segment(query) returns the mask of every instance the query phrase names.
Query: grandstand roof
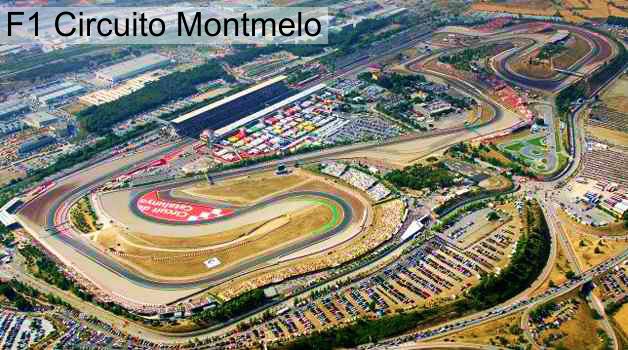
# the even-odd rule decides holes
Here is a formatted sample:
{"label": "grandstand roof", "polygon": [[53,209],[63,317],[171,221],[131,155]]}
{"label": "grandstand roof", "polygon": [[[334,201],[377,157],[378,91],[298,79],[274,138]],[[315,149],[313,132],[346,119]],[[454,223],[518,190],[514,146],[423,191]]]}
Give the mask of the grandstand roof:
{"label": "grandstand roof", "polygon": [[569,36],[569,32],[565,30],[559,30],[547,41],[550,43],[556,43],[562,40],[563,40]]}
{"label": "grandstand roof", "polygon": [[195,110],[178,117],[171,122],[175,124],[179,124],[184,122],[199,115],[207,112],[217,108],[227,103],[231,102],[251,93],[262,89],[276,83],[286,79],[288,76],[282,75],[276,77],[255,85],[249,88],[215,102],[208,104],[208,105]]}
{"label": "grandstand roof", "polygon": [[8,202],[0,208],[0,222],[5,226],[10,226],[17,223],[13,210],[15,205],[17,205],[20,201],[20,197],[15,197]]}

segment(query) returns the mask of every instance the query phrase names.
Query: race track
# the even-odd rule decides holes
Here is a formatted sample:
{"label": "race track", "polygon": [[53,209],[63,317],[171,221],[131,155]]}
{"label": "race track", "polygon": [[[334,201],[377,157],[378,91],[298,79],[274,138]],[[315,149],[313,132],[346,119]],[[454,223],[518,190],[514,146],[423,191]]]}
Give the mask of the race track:
{"label": "race track", "polygon": [[[554,92],[564,87],[568,86],[575,77],[562,74],[558,74],[555,78],[545,79],[538,79],[525,76],[512,71],[509,66],[510,62],[531,47],[527,46],[510,52],[495,60],[494,68],[502,78],[516,84],[534,89]],[[599,34],[577,27],[569,25],[561,25],[555,24],[554,27],[574,33],[585,39],[592,48],[586,55],[569,69],[577,72],[584,68],[588,68],[606,61],[612,57],[614,51],[610,42]]]}
{"label": "race track", "polygon": [[[232,216],[224,217],[213,221],[200,224],[192,223],[168,223],[145,216],[137,210],[137,201],[143,194],[153,189],[148,189],[135,194],[127,208],[142,220],[142,226],[148,221],[152,221],[157,225],[181,226],[177,230],[193,229],[198,233],[217,232],[226,228],[225,223],[234,222],[239,222],[238,218],[266,208],[275,208],[286,201],[304,197],[313,198],[319,198],[337,203],[342,209],[343,213],[341,223],[326,231],[281,248],[262,253],[221,271],[200,279],[182,282],[178,281],[174,282],[153,280],[148,278],[118,262],[109,255],[87,241],[75,235],[59,232],[49,238],[58,240],[103,266],[131,281],[144,287],[166,289],[187,289],[201,286],[208,287],[263,266],[276,258],[296,252],[311,245],[325,240],[346,229],[353,218],[351,206],[341,197],[327,193],[321,192],[300,191],[283,193],[250,206],[237,209]],[[159,189],[164,190],[180,187],[181,183],[173,183]],[[54,216],[49,216],[49,227],[54,226]],[[187,180],[184,184],[190,184]],[[150,225],[147,231],[150,232]]]}

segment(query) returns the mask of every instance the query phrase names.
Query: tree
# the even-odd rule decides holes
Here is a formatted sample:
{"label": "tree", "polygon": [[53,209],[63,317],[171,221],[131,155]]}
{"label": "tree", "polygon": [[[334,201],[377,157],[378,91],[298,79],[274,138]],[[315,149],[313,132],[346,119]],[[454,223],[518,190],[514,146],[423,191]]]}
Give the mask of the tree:
{"label": "tree", "polygon": [[574,272],[570,270],[566,272],[565,275],[566,278],[571,280],[575,278],[576,276],[575,272]]}
{"label": "tree", "polygon": [[111,126],[126,119],[150,109],[155,108],[178,98],[190,96],[196,92],[196,85],[212,80],[221,78],[231,82],[233,78],[225,72],[221,65],[213,60],[186,71],[172,73],[156,81],[147,84],[142,88],[117,100],[100,105],[87,108],[78,113],[80,125],[85,130],[102,134],[109,132]]}
{"label": "tree", "polygon": [[492,211],[487,215],[487,219],[490,221],[494,221],[499,220],[500,217],[498,213],[494,211]]}

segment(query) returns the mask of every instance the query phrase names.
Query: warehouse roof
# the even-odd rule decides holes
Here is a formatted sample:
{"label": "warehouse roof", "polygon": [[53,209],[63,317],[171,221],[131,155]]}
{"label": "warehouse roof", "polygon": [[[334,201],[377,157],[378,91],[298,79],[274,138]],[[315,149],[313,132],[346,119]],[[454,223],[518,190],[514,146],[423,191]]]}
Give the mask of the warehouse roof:
{"label": "warehouse roof", "polygon": [[98,71],[98,74],[111,77],[113,78],[118,77],[122,77],[142,69],[144,67],[153,65],[161,63],[165,61],[169,60],[169,58],[158,54],[152,53],[136,58],[113,65],[102,69]]}
{"label": "warehouse roof", "polygon": [[55,116],[49,113],[44,111],[39,111],[41,112],[32,113],[25,117],[26,122],[27,121],[32,121],[32,122],[36,121],[40,123],[45,122],[50,122],[58,120],[58,117]]}
{"label": "warehouse roof", "polygon": [[53,92],[49,94],[45,95],[39,97],[39,100],[45,103],[49,101],[53,100],[59,97],[67,95],[79,93],[85,90],[83,86],[76,84],[67,88]]}
{"label": "warehouse roof", "polygon": [[0,115],[11,113],[22,110],[28,107],[30,105],[29,104],[21,100],[17,100],[19,101],[13,101],[2,103],[0,103]]}

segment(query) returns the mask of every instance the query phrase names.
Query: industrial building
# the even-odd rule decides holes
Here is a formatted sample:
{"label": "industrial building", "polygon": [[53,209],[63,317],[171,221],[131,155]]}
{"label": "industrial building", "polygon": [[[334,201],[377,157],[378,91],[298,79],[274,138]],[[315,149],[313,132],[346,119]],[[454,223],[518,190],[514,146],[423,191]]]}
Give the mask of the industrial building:
{"label": "industrial building", "polygon": [[56,142],[56,140],[54,137],[47,135],[42,135],[35,137],[26,141],[19,146],[18,150],[18,154],[24,155],[52,144]]}
{"label": "industrial building", "polygon": [[77,95],[81,94],[86,91],[85,87],[77,84],[73,86],[66,89],[62,90],[40,97],[39,103],[44,106],[53,106],[61,103]]}
{"label": "industrial building", "polygon": [[136,76],[149,71],[164,67],[171,63],[170,58],[157,54],[148,54],[143,56],[116,64],[100,70],[96,72],[96,78],[110,85],[113,85],[119,82]]}
{"label": "industrial building", "polygon": [[38,129],[48,127],[58,122],[59,118],[45,111],[38,112],[32,113],[25,117],[23,121],[27,125],[33,128]]}
{"label": "industrial building", "polygon": [[446,102],[439,100],[428,103],[424,103],[416,105],[416,110],[425,116],[429,117],[433,117],[452,111],[453,109],[452,105]]}
{"label": "industrial building", "polygon": [[200,134],[204,129],[209,129],[216,130],[224,127],[279,101],[291,96],[296,92],[285,85],[284,80],[288,77],[284,76],[279,76],[253,86],[247,89],[181,116],[172,121],[172,125],[180,136],[181,135],[198,138]]}
{"label": "industrial building", "polygon": [[6,119],[21,115],[29,110],[30,106],[27,102],[21,100],[17,101],[13,101],[2,103],[0,105],[0,120]]}
{"label": "industrial building", "polygon": [[155,74],[144,74],[126,81],[113,87],[95,91],[79,97],[79,100],[84,103],[97,106],[106,103],[112,102],[143,88],[146,84],[157,80],[166,73],[162,71],[161,74],[153,73]]}
{"label": "industrial building", "polygon": [[72,82],[65,82],[56,84],[43,88],[31,93],[31,97],[35,103],[44,106],[53,106],[63,102],[68,99],[86,91],[85,87],[79,84]]}
{"label": "industrial building", "polygon": [[48,84],[41,85],[30,94],[30,96],[33,101],[37,101],[40,97],[48,95],[53,93],[59,91],[69,88],[76,84],[76,83],[70,81],[66,82],[60,81],[56,81]]}
{"label": "industrial building", "polygon": [[63,121],[56,124],[55,126],[51,127],[51,130],[57,138],[64,138],[68,137],[72,135],[72,128],[71,124],[66,123],[68,122]]}
{"label": "industrial building", "polygon": [[12,122],[3,124],[0,124],[0,135],[6,135],[20,130],[24,127],[24,123],[21,121],[16,121]]}

